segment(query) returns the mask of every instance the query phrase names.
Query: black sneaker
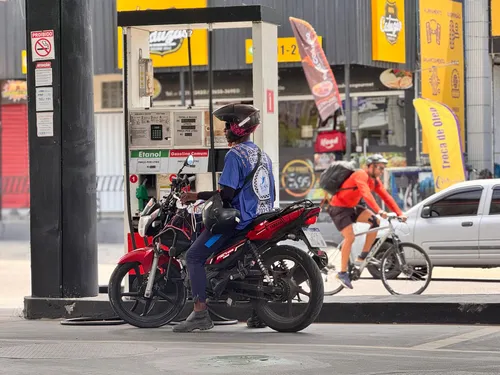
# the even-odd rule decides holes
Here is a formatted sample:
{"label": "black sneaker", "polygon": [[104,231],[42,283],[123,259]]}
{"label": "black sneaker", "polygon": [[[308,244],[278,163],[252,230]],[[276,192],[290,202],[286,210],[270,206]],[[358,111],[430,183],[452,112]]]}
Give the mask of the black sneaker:
{"label": "black sneaker", "polygon": [[266,328],[267,326],[257,315],[254,310],[252,313],[252,315],[247,321],[247,327],[250,328]]}
{"label": "black sneaker", "polygon": [[203,311],[197,312],[193,311],[188,317],[185,321],[173,327],[173,332],[180,332],[184,333],[187,332],[191,332],[195,330],[208,330],[213,328],[214,324],[209,314],[208,309]]}

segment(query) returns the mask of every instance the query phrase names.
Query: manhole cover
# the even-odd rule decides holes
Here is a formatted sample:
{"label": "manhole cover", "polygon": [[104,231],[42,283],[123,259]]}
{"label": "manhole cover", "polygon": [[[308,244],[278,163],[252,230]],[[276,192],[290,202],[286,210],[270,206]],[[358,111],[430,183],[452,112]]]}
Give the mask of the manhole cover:
{"label": "manhole cover", "polygon": [[114,343],[78,343],[69,342],[65,343],[48,344],[44,343],[5,347],[0,347],[0,358],[23,359],[75,359],[98,358],[116,358],[140,355],[152,353],[156,351],[155,347],[147,345],[142,345]]}
{"label": "manhole cover", "polygon": [[275,364],[283,359],[273,357],[256,355],[233,355],[231,356],[219,356],[211,358],[211,362],[220,365],[238,366],[241,365],[254,365],[259,364],[266,363],[266,365]]}

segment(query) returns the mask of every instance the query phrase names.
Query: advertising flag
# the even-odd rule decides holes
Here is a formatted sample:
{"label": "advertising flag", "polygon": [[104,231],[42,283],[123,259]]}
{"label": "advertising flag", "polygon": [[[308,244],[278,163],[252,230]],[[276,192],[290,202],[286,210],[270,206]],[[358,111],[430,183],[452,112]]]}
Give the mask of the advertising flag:
{"label": "advertising flag", "polygon": [[422,126],[423,137],[428,146],[430,159],[435,185],[435,191],[437,192],[446,188],[456,183],[465,181],[465,172],[463,156],[461,144],[460,127],[457,117],[453,111],[445,105],[428,99],[419,98],[412,101],[415,108]]}
{"label": "advertising flag", "polygon": [[299,48],[303,69],[311,91],[314,97],[317,108],[321,118],[324,121],[334,114],[341,106],[341,100],[336,81],[325,54],[322,48],[318,37],[312,26],[306,21],[292,17],[290,17],[291,26]]}

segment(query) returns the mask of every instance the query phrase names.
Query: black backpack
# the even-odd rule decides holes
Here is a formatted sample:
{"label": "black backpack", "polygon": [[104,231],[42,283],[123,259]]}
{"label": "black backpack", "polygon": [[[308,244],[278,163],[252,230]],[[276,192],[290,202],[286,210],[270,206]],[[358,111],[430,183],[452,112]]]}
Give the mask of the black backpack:
{"label": "black backpack", "polygon": [[344,189],[341,189],[341,186],[356,170],[352,164],[346,161],[336,161],[331,164],[326,170],[321,173],[319,183],[320,188],[331,195],[335,195],[338,191],[350,189],[354,190],[358,188],[356,187]]}

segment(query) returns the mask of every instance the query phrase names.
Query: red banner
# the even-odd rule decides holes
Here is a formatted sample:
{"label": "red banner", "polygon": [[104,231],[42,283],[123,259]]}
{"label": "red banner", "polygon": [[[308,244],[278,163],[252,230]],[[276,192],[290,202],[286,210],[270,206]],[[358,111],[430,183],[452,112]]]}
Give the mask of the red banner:
{"label": "red banner", "polygon": [[307,80],[311,91],[314,97],[320,116],[323,121],[327,119],[335,113],[335,111],[341,107],[341,100],[336,81],[325,54],[320,44],[316,33],[312,26],[306,21],[292,17],[290,17],[291,26],[298,45],[304,71]]}

